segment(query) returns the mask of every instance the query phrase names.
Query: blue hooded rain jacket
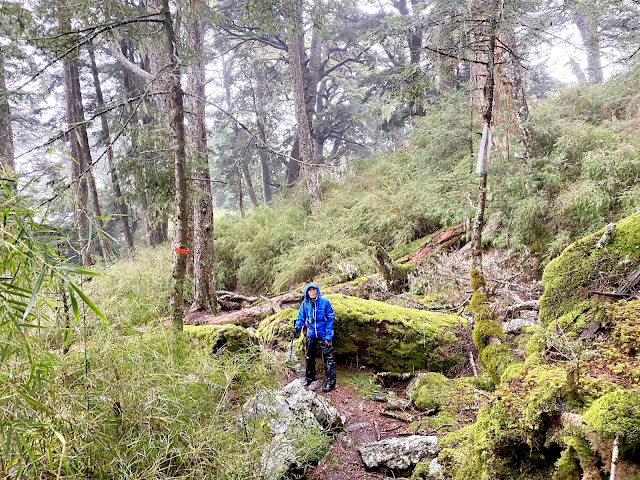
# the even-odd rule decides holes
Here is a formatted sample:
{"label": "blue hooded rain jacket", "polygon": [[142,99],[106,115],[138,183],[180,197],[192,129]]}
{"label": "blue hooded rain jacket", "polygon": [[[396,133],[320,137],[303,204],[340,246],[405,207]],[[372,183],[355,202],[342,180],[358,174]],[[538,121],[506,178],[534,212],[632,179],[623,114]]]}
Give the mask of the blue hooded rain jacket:
{"label": "blue hooded rain jacket", "polygon": [[[309,283],[304,290],[304,297],[297,316],[296,323],[296,329],[300,330],[305,323],[307,326],[307,336],[311,338],[323,338],[330,341],[334,335],[334,312],[330,302],[321,295],[318,285],[314,283]],[[317,288],[318,294],[314,305],[308,295],[308,288]]]}

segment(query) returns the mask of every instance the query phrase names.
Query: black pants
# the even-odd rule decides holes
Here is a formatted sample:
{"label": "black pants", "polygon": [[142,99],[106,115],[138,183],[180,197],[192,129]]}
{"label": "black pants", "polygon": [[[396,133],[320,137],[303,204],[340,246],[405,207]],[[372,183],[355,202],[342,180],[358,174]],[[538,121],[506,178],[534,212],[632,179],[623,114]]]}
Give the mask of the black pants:
{"label": "black pants", "polygon": [[336,384],[336,371],[332,345],[327,343],[324,339],[306,337],[306,352],[305,356],[306,362],[306,366],[305,375],[307,380],[315,380],[316,374],[316,352],[318,343],[321,349],[324,363],[325,374],[329,383]]}

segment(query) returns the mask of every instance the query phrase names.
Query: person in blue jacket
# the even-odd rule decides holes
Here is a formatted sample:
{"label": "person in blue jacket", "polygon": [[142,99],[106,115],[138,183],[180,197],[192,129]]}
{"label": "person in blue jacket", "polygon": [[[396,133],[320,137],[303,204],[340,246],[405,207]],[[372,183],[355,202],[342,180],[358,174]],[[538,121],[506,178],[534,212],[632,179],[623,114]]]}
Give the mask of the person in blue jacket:
{"label": "person in blue jacket", "polygon": [[318,285],[310,282],[305,288],[302,302],[293,328],[295,333],[299,334],[304,324],[307,326],[306,347],[306,364],[304,385],[308,387],[316,378],[316,370],[315,365],[317,345],[321,347],[324,363],[324,367],[327,381],[321,390],[328,392],[334,389],[336,384],[336,372],[332,344],[334,333],[334,311],[329,301],[321,295]]}

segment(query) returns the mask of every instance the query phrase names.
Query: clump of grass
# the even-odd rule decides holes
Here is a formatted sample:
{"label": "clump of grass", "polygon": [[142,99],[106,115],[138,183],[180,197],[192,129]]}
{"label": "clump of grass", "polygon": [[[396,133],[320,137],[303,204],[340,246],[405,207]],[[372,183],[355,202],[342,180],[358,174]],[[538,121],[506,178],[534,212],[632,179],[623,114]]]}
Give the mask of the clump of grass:
{"label": "clump of grass", "polygon": [[382,390],[381,386],[376,383],[374,375],[367,369],[356,368],[352,368],[341,370],[338,375],[338,381],[342,386],[353,388],[361,398],[369,398],[372,394],[381,392]]}

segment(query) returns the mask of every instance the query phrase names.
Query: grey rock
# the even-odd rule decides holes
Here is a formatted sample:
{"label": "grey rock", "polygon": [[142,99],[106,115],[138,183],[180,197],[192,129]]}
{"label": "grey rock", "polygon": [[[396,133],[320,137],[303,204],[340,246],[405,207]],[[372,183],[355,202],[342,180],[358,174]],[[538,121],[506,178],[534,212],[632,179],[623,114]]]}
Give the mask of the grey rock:
{"label": "grey rock", "polygon": [[361,422],[355,423],[345,428],[345,432],[353,432],[371,425],[371,423],[366,421],[365,422]]}
{"label": "grey rock", "polygon": [[504,322],[502,326],[504,333],[517,333],[525,327],[535,325],[533,321],[520,318],[517,318]]}
{"label": "grey rock", "polygon": [[371,394],[371,399],[374,401],[381,402],[385,402],[387,401],[387,397],[378,392],[375,392]]}
{"label": "grey rock", "polygon": [[401,471],[405,471],[413,467],[422,459],[436,457],[440,450],[436,436],[428,436],[412,435],[412,436],[387,439],[376,442],[362,444],[356,447],[359,452],[366,467],[372,469],[387,468],[391,470]]}
{"label": "grey rock", "polygon": [[328,399],[306,389],[300,380],[295,380],[278,391],[260,392],[244,404],[242,414],[242,422],[247,423],[254,420],[266,420],[273,437],[269,448],[262,453],[260,477],[266,480],[279,480],[287,478],[292,471],[303,468],[305,459],[299,458],[297,452],[301,451],[299,443],[304,441],[304,436],[310,433],[328,434],[342,426],[342,420],[338,412]]}
{"label": "grey rock", "polygon": [[435,459],[432,459],[429,465],[429,475],[433,477],[434,478],[441,478],[442,476],[442,468],[440,464],[439,463],[437,458],[433,458]]}

